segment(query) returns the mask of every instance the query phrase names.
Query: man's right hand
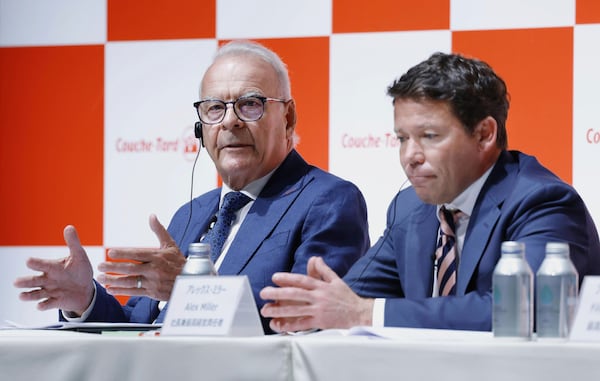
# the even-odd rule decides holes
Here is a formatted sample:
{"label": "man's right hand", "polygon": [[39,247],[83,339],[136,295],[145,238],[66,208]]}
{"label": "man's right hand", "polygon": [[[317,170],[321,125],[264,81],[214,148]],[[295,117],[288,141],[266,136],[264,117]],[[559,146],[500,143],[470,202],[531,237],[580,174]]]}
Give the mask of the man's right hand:
{"label": "man's right hand", "polygon": [[29,258],[26,263],[27,267],[33,270],[41,272],[41,274],[21,277],[15,280],[14,285],[19,288],[31,288],[31,290],[21,292],[19,298],[24,301],[34,301],[41,300],[36,307],[40,310],[47,310],[56,308],[73,313],[79,316],[88,308],[94,295],[93,274],[93,269],[85,251],[82,247],[75,227],[70,225],[64,228],[64,238],[69,250],[69,256],[61,259],[52,260],[36,258]]}
{"label": "man's right hand", "polygon": [[349,328],[362,325],[372,326],[372,319],[374,299],[360,297],[327,265],[321,257],[310,257],[307,266],[307,275],[292,273],[275,273],[271,278],[278,287],[267,286],[260,291],[260,297],[269,301],[261,309],[262,316],[271,318],[270,327],[276,332],[292,332],[313,329]]}

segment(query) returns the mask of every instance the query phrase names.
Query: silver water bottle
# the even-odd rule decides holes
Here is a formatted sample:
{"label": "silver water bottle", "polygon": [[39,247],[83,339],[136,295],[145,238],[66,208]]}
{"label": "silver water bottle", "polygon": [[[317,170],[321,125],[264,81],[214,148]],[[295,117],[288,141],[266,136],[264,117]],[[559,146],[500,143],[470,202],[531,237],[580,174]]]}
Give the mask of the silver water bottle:
{"label": "silver water bottle", "polygon": [[190,243],[188,250],[188,254],[186,262],[181,272],[181,275],[218,275],[210,256],[210,244],[206,243]]}
{"label": "silver water bottle", "polygon": [[532,336],[533,326],[533,273],[525,258],[525,243],[510,241],[504,241],[501,247],[501,257],[494,270],[493,277],[493,314],[492,329],[494,337],[509,337],[530,340]]}
{"label": "silver water bottle", "polygon": [[538,338],[567,338],[574,318],[578,295],[578,273],[569,256],[569,247],[567,243],[557,242],[548,242],[546,246],[546,255],[536,275],[536,330]]}

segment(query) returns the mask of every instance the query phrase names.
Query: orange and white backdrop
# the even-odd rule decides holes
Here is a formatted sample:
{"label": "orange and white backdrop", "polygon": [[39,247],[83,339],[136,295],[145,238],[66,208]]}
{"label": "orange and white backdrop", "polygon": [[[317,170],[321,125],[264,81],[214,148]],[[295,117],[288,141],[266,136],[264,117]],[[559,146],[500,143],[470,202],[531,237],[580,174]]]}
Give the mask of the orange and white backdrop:
{"label": "orange and white backdrop", "polygon": [[[458,52],[488,61],[507,82],[512,100],[508,123],[510,147],[532,153],[580,192],[600,224],[600,187],[597,168],[600,161],[600,125],[597,116],[600,105],[600,2],[594,0],[175,0],[0,0],[0,306],[0,322],[8,319],[30,325],[56,321],[56,311],[38,312],[34,303],[18,302],[18,291],[11,285],[15,277],[29,273],[23,263],[30,256],[57,258],[68,254],[61,233],[66,224],[75,225],[94,265],[103,260],[108,247],[157,245],[146,221],[152,212],[166,225],[177,208],[190,199],[193,160],[199,148],[192,129],[197,117],[191,103],[198,99],[199,81],[220,42],[240,38],[257,40],[276,51],[288,65],[298,112],[299,151],[308,161],[358,184],[368,201],[370,234],[374,241],[383,230],[387,203],[405,180],[393,132],[392,106],[385,87],[410,67],[437,51]],[[206,153],[201,150],[194,174],[193,195],[198,195],[216,186],[219,179]]]}

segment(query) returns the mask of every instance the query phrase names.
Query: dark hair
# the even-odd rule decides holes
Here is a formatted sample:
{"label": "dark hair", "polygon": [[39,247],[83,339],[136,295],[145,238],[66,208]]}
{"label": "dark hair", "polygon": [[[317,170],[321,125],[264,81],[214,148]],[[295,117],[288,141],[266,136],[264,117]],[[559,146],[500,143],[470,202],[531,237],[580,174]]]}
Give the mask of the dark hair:
{"label": "dark hair", "polygon": [[387,88],[387,94],[395,99],[406,98],[416,100],[437,100],[447,102],[455,115],[462,123],[468,132],[472,133],[476,125],[487,116],[491,116],[496,120],[498,127],[496,143],[499,148],[506,149],[507,143],[506,121],[509,107],[509,98],[505,83],[493,70],[487,63],[476,59],[468,58],[455,54],[435,53],[426,60],[411,68],[391,85]]}

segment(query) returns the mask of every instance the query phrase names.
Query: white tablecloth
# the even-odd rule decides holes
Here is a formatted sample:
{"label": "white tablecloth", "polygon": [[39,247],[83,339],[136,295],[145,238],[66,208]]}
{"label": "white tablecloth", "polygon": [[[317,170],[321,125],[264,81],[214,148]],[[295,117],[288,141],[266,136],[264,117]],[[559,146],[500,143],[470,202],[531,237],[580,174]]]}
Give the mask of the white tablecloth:
{"label": "white tablecloth", "polygon": [[511,380],[554,380],[567,381],[600,380],[600,343],[548,342],[517,342],[494,339],[490,333],[402,329],[392,330],[389,339],[361,336],[346,336],[337,331],[329,331],[303,336],[271,336],[251,338],[165,337],[146,337],[31,330],[0,330],[0,380],[108,380],[173,381],[194,379],[203,380],[432,380],[442,376],[444,380]]}
{"label": "white tablecloth", "polygon": [[237,339],[233,338],[168,337],[151,337],[119,336],[69,332],[25,331],[0,331],[0,381],[20,380],[93,381],[133,381],[228,380],[288,380],[291,373],[290,352],[291,348],[288,341],[283,338],[273,337]]}
{"label": "white tablecloth", "polygon": [[402,329],[386,329],[390,339],[376,339],[365,337],[345,337],[337,338],[317,336],[297,337],[292,343],[292,351],[295,380],[396,380],[491,381],[544,380],[571,381],[600,380],[600,344],[563,342],[533,341],[526,342],[494,338],[490,332],[472,332]]}

